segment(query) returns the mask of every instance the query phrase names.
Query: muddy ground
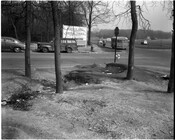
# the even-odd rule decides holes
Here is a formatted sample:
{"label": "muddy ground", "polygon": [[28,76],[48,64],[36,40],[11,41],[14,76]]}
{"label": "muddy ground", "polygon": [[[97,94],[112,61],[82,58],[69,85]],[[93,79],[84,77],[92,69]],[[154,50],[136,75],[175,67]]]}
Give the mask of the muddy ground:
{"label": "muddy ground", "polygon": [[121,64],[113,67],[104,67],[94,64],[93,65],[83,66],[76,66],[70,69],[66,69],[62,70],[64,85],[64,94],[55,94],[55,78],[54,69],[36,69],[32,71],[32,79],[30,80],[24,77],[24,70],[2,70],[2,106],[1,110],[2,116],[2,132],[1,134],[3,139],[80,139],[128,139],[132,138],[137,139],[167,139],[173,139],[174,135],[174,111],[173,94],[166,93],[168,81],[161,78],[164,73],[163,73],[141,68],[135,68],[134,80],[129,81],[125,79],[126,73],[126,66]]}

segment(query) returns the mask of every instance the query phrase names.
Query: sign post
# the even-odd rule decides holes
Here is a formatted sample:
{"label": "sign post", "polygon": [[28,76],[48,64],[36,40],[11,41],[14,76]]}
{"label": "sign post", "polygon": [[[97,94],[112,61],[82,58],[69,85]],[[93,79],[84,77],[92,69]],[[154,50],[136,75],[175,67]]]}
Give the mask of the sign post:
{"label": "sign post", "polygon": [[115,43],[115,50],[114,59],[114,63],[116,63],[116,55],[117,43],[117,37],[119,33],[119,28],[117,26],[114,31],[114,33],[116,38]]}

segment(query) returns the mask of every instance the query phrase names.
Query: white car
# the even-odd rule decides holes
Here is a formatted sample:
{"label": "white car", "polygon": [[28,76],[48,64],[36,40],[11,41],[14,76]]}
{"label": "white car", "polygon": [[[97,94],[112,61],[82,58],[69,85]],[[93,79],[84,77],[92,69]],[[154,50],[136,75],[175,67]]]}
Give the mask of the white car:
{"label": "white car", "polygon": [[103,45],[103,41],[101,40],[99,40],[99,45]]}
{"label": "white car", "polygon": [[141,42],[142,45],[148,45],[148,41],[147,40],[143,40],[145,41]]}

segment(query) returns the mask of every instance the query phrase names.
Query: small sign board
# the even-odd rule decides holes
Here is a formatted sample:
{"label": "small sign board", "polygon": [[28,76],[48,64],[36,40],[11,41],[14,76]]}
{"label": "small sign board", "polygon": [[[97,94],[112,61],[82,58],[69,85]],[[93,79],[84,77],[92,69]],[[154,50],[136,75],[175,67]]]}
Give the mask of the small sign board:
{"label": "small sign board", "polygon": [[114,31],[115,36],[118,36],[119,32],[119,28],[117,26]]}

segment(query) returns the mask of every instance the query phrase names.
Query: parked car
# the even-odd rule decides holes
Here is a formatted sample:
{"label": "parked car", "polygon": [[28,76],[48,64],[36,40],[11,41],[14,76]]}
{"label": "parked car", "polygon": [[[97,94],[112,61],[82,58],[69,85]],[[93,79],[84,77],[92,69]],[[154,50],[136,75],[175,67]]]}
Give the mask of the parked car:
{"label": "parked car", "polygon": [[[72,53],[72,51],[76,51],[78,50],[77,41],[75,39],[69,38],[62,38],[61,41],[61,49],[62,53],[63,51],[68,53]],[[38,42],[37,45],[37,51],[44,52],[44,53],[54,51],[54,40],[53,40],[49,42]]]}
{"label": "parked car", "polygon": [[21,50],[25,50],[25,44],[18,40],[14,38],[10,37],[1,37],[1,51],[9,51],[10,50],[16,52],[21,52]]}
{"label": "parked car", "polygon": [[101,46],[105,47],[106,45],[106,40],[99,40],[99,46]]}

